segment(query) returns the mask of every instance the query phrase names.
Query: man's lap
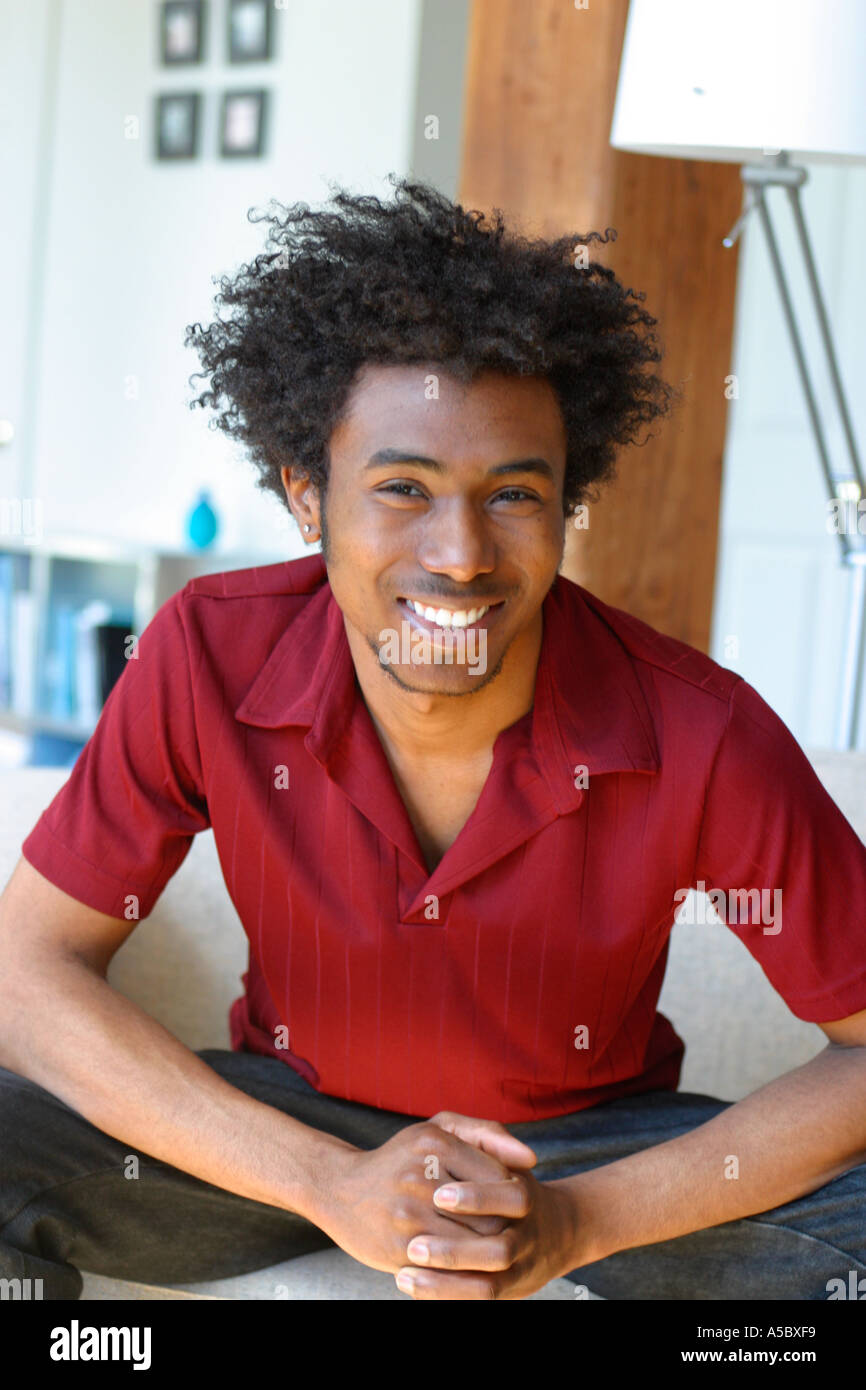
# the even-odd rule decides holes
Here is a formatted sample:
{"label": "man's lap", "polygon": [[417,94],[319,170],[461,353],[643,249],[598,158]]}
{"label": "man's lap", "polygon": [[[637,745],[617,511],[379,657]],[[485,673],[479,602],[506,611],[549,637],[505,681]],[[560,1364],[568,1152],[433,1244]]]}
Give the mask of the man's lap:
{"label": "man's lap", "polygon": [[[130,1147],[106,1135],[41,1088],[0,1068],[0,1102],[13,1091],[24,1128],[42,1131],[40,1141],[24,1139],[14,1173],[4,1153],[2,1230],[5,1250],[31,1249],[37,1224],[47,1258],[118,1277],[182,1283],[240,1273],[333,1244],[328,1237],[300,1217],[216,1188],[142,1153],[137,1185],[125,1180]],[[665,1242],[625,1251],[568,1275],[574,1281],[610,1298],[824,1298],[828,1278],[866,1275],[866,1166],[860,1166],[807,1196],[764,1213]],[[671,1139],[722,1112],[730,1103],[698,1093],[652,1091],[563,1116],[508,1125],[511,1132],[531,1145],[540,1159],[533,1172],[541,1181],[567,1177]],[[375,1148],[405,1126],[425,1118],[376,1109],[321,1094],[279,1059],[209,1048],[197,1054],[233,1086],[301,1121],[363,1148]],[[27,1167],[28,1144],[35,1160]]]}

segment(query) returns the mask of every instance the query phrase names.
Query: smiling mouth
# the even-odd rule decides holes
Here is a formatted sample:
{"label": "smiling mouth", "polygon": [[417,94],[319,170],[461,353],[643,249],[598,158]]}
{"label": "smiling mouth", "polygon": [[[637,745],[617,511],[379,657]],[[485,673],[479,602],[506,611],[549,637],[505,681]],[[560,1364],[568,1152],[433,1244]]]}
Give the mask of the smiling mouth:
{"label": "smiling mouth", "polygon": [[503,605],[503,600],[478,605],[466,608],[448,608],[422,603],[409,598],[401,597],[398,602],[425,621],[441,628],[464,628],[476,625],[490,612],[497,610]]}

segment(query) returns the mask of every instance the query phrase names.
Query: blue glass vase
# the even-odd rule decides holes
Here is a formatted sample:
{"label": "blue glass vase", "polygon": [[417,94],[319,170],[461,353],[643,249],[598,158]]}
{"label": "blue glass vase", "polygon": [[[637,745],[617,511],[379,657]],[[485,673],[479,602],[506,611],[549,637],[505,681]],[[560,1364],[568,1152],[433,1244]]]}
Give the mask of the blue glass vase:
{"label": "blue glass vase", "polygon": [[190,542],[195,548],[202,549],[210,545],[216,536],[218,529],[218,519],[210,500],[210,496],[207,490],[203,489],[198,493],[198,499],[196,505],[192,508],[187,521],[187,534]]}

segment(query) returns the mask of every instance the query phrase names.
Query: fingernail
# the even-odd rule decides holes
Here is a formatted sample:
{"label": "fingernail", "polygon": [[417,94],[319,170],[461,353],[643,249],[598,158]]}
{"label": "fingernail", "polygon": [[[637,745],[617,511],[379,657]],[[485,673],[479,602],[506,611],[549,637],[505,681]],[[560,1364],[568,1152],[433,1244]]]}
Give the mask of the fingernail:
{"label": "fingernail", "polygon": [[456,1188],[445,1186],[435,1191],[433,1195],[434,1201],[437,1205],[456,1206],[459,1200],[459,1193]]}
{"label": "fingernail", "polygon": [[428,1245],[422,1241],[417,1241],[414,1240],[409,1243],[407,1250],[409,1257],[418,1262],[426,1263],[429,1258],[430,1253]]}
{"label": "fingernail", "polygon": [[396,1283],[398,1288],[403,1292],[409,1294],[413,1292],[415,1284],[414,1276],[410,1272],[401,1271],[396,1277]]}

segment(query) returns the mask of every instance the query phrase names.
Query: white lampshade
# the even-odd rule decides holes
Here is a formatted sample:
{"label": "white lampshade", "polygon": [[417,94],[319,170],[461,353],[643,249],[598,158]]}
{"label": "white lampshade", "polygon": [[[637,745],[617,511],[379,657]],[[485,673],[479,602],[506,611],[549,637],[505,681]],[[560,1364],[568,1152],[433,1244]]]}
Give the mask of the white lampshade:
{"label": "white lampshade", "polygon": [[780,150],[800,159],[851,162],[866,159],[866,0],[631,0],[621,64],[611,137],[613,147],[648,154],[747,163]]}

